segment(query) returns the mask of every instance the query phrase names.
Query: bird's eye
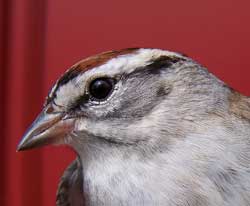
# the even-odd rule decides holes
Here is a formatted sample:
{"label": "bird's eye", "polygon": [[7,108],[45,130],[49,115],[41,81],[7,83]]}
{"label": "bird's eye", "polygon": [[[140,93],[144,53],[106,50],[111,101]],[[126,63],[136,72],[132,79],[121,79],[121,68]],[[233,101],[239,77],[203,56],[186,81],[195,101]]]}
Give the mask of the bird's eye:
{"label": "bird's eye", "polygon": [[113,89],[114,85],[114,80],[109,78],[99,78],[97,79],[96,79],[90,83],[89,90],[90,95],[95,99],[99,100],[103,100],[109,96]]}

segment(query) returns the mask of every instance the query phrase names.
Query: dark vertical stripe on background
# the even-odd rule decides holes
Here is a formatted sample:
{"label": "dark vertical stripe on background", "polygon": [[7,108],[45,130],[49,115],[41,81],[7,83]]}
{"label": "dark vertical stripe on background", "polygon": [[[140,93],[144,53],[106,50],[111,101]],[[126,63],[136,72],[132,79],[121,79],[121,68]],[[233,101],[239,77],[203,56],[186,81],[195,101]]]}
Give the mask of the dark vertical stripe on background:
{"label": "dark vertical stripe on background", "polygon": [[0,154],[0,163],[1,161],[0,170],[0,181],[2,185],[1,184],[0,191],[0,205],[2,205],[8,200],[5,200],[5,193],[6,175],[6,171],[4,166],[4,162],[6,153],[6,138],[5,138],[7,133],[6,129],[5,118],[8,113],[6,109],[6,100],[7,90],[6,86],[8,73],[8,70],[6,69],[9,56],[7,55],[9,54],[8,39],[10,28],[8,22],[10,18],[10,13],[11,1],[6,0],[2,0],[1,2],[0,0],[0,147],[1,145]]}
{"label": "dark vertical stripe on background", "polygon": [[[26,49],[25,48],[24,63],[24,87],[25,91],[24,92],[25,98],[23,98],[25,108],[23,108],[23,121],[25,125],[29,125],[33,121],[28,114],[36,114],[40,110],[39,105],[42,106],[43,98],[44,74],[45,58],[46,36],[47,8],[47,4],[46,0],[28,0],[27,2],[25,22],[24,27],[30,32],[27,32],[24,40]],[[44,204],[42,201],[43,193],[42,195],[43,176],[42,151],[34,151],[35,155],[33,156],[31,153],[23,156],[22,167],[22,183],[24,190],[22,198],[22,206],[30,205],[43,206]]]}

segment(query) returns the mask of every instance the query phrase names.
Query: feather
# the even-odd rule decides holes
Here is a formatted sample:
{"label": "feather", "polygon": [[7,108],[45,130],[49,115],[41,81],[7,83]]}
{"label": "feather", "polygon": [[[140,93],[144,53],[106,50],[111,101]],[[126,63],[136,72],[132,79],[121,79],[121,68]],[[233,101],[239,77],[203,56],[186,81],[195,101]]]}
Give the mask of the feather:
{"label": "feather", "polygon": [[57,192],[56,199],[56,206],[82,206],[84,205],[83,186],[82,167],[79,158],[78,158],[72,162],[64,172],[64,173],[60,180]]}

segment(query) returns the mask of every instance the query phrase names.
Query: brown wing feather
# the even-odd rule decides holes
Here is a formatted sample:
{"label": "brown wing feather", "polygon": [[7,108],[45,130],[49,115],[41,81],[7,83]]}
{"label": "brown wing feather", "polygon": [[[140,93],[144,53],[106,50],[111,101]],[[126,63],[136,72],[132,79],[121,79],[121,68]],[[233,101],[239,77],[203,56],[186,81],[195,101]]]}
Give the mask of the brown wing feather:
{"label": "brown wing feather", "polygon": [[246,96],[240,94],[240,93],[233,91],[229,98],[230,106],[230,112],[239,117],[247,120],[250,121],[250,97],[246,97]]}
{"label": "brown wing feather", "polygon": [[64,173],[60,180],[57,192],[56,199],[56,206],[82,206],[84,205],[83,184],[82,169],[81,164],[79,160],[79,158],[78,158],[72,162],[64,172]]}

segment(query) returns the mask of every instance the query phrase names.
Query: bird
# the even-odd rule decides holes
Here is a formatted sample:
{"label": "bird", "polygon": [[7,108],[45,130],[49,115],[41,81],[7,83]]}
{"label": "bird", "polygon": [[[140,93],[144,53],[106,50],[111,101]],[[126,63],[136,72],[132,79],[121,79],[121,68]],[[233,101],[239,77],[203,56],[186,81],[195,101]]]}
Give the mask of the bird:
{"label": "bird", "polygon": [[63,173],[58,186],[56,205],[61,206],[135,206],[250,206],[250,97],[246,96],[231,88],[202,65],[186,55],[162,49],[146,48],[130,48],[106,52],[82,60],[72,66],[59,78],[50,91],[41,112],[24,135],[17,148],[20,151],[48,145],[67,145],[75,151],[76,158]]}

